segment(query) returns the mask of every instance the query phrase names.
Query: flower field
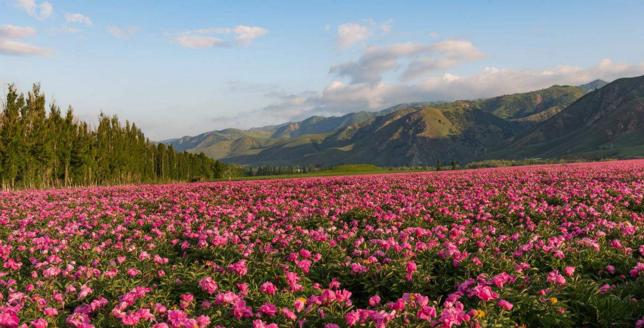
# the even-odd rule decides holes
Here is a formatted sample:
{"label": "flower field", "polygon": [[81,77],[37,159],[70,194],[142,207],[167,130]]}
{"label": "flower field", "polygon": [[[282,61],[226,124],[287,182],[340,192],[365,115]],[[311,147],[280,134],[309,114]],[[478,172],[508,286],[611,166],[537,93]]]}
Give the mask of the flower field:
{"label": "flower field", "polygon": [[643,327],[644,319],[644,160],[404,174],[188,184],[107,187],[1,193],[0,203],[0,327],[102,327],[125,326],[156,327],[430,327],[540,326],[555,327],[603,326]]}

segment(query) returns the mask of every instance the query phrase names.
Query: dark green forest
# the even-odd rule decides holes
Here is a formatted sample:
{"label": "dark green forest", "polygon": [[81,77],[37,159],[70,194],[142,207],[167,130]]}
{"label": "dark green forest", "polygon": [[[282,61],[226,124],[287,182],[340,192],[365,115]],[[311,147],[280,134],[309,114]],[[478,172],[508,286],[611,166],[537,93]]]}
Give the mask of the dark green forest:
{"label": "dark green forest", "polygon": [[57,187],[151,182],[208,180],[225,177],[235,168],[209,158],[202,153],[196,154],[184,152],[178,153],[170,146],[152,143],[133,122],[121,123],[117,117],[100,114],[97,126],[93,127],[75,117],[71,106],[64,112],[54,102],[48,105],[39,85],[35,85],[26,95],[18,92],[14,85],[10,85],[0,115],[0,181],[2,189]]}

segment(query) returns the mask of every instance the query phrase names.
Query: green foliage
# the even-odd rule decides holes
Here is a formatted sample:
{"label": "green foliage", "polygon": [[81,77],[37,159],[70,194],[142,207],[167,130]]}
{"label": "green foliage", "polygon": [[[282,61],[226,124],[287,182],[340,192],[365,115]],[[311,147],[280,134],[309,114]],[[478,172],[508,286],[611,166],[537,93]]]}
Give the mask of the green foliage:
{"label": "green foliage", "polygon": [[198,181],[225,177],[236,172],[232,171],[230,166],[208,158],[204,154],[178,153],[170,146],[150,142],[136,125],[127,121],[123,125],[116,116],[109,117],[101,113],[97,129],[91,129],[88,124],[77,119],[70,107],[63,115],[57,104],[51,104],[47,114],[45,97],[37,84],[26,96],[18,93],[15,87],[10,85],[0,116],[0,183],[3,189],[113,184],[166,181]]}
{"label": "green foliage", "polygon": [[348,172],[357,172],[372,171],[376,171],[381,168],[377,166],[372,164],[344,164],[342,165],[338,165],[330,169],[331,171]]}
{"label": "green foliage", "polygon": [[209,132],[196,136],[166,141],[187,150],[204,152],[214,158],[224,159],[228,162],[262,167],[253,169],[253,176],[299,174],[310,166],[329,167],[343,163],[369,163],[389,167],[434,165],[436,170],[457,169],[461,165],[474,162],[470,167],[487,167],[549,163],[562,159],[567,161],[639,158],[644,157],[644,133],[641,100],[644,93],[644,77],[618,79],[604,87],[605,82],[597,81],[581,86],[553,86],[545,89],[478,100],[431,103],[401,104],[376,113],[354,113],[339,117],[312,117],[303,121],[246,130],[230,129]]}

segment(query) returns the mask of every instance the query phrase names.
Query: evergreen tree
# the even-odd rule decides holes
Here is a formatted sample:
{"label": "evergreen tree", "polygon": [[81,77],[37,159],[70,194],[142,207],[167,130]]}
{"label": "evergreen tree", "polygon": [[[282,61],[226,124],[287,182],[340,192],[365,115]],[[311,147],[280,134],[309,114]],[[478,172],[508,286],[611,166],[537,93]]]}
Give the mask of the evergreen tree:
{"label": "evergreen tree", "polygon": [[148,182],[178,180],[202,180],[219,178],[241,173],[230,166],[208,158],[204,154],[178,153],[170,146],[150,142],[135,124],[127,121],[122,125],[117,117],[100,114],[97,129],[91,129],[87,123],[79,121],[74,115],[71,107],[62,115],[59,106],[51,104],[47,114],[45,97],[39,85],[35,85],[26,97],[18,92],[14,86],[10,85],[0,116],[0,182],[3,188],[62,186]]}
{"label": "evergreen tree", "polygon": [[22,161],[21,154],[23,146],[22,141],[22,133],[21,108],[24,107],[25,100],[23,95],[19,95],[13,85],[9,85],[6,100],[3,111],[2,120],[2,129],[0,132],[0,138],[2,141],[4,152],[1,157],[2,163],[2,182],[3,188],[13,188],[15,184]]}

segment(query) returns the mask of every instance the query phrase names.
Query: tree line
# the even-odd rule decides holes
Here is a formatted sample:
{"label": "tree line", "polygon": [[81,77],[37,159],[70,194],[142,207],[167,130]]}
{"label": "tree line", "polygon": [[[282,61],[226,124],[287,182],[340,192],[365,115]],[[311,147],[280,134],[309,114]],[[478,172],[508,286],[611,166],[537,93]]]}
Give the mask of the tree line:
{"label": "tree line", "polygon": [[100,115],[98,125],[94,128],[75,117],[71,106],[64,113],[54,102],[47,107],[45,96],[38,85],[34,85],[32,90],[26,94],[18,92],[14,85],[10,85],[0,115],[0,182],[3,189],[114,184],[168,181],[189,181],[221,178],[235,171],[235,168],[209,158],[202,153],[196,154],[184,152],[178,153],[170,146],[152,143],[134,123],[127,121],[123,125],[116,116]]}
{"label": "tree line", "polygon": [[286,175],[305,174],[320,171],[322,166],[318,165],[261,165],[259,166],[250,166],[245,168],[244,172],[243,172],[245,176],[261,176],[282,175]]}

